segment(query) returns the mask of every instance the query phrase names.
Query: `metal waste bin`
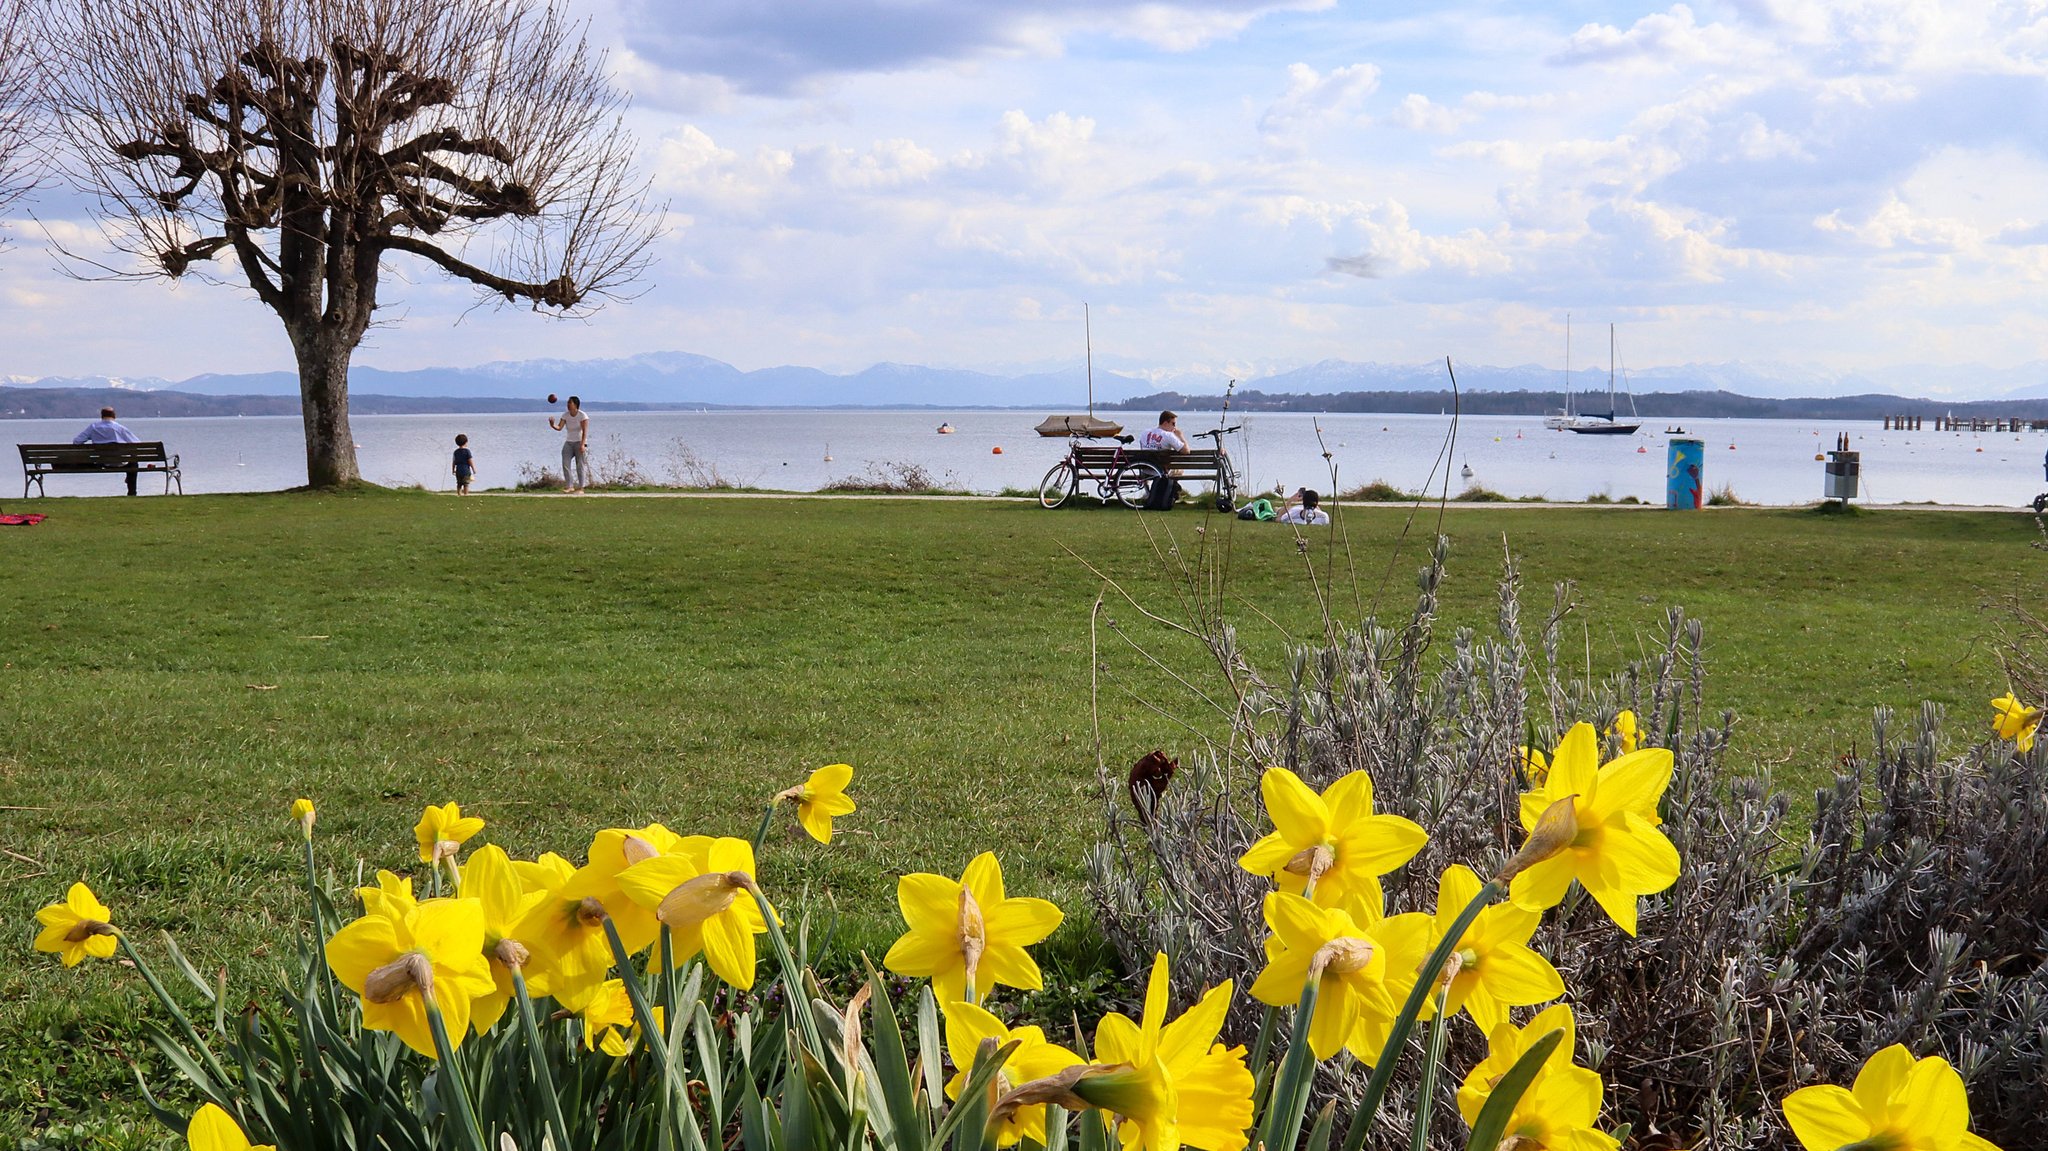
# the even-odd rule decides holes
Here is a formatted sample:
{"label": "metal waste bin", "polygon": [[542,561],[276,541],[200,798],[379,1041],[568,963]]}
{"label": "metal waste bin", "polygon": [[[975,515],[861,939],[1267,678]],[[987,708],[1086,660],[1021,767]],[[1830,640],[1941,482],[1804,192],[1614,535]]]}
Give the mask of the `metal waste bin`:
{"label": "metal waste bin", "polygon": [[1703,464],[1704,460],[1704,442],[1698,438],[1680,437],[1669,440],[1667,472],[1666,509],[1696,509],[1702,506],[1704,498]]}
{"label": "metal waste bin", "polygon": [[1837,449],[1828,452],[1824,470],[1824,499],[1847,501],[1858,497],[1860,477],[1860,452],[1848,450],[1848,436],[1844,434],[1838,437]]}

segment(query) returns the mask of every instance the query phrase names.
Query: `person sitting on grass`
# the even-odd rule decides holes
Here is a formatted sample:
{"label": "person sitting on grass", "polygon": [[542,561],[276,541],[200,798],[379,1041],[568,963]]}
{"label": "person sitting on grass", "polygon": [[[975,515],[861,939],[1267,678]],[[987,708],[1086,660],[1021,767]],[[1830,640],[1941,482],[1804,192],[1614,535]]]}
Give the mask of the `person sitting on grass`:
{"label": "person sitting on grass", "polygon": [[1319,509],[1320,495],[1314,489],[1299,488],[1288,499],[1286,508],[1279,516],[1277,522],[1288,524],[1317,526],[1328,525],[1331,521],[1329,515]]}

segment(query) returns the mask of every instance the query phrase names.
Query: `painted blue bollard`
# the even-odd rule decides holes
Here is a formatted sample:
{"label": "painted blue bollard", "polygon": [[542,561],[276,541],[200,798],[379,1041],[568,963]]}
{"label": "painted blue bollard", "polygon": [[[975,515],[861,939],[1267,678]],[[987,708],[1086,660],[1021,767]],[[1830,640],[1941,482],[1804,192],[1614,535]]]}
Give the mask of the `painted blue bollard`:
{"label": "painted blue bollard", "polygon": [[1669,441],[1666,496],[1668,509],[1697,509],[1702,506],[1704,495],[1703,464],[1704,460],[1704,445],[1702,440],[1694,438],[1674,438]]}

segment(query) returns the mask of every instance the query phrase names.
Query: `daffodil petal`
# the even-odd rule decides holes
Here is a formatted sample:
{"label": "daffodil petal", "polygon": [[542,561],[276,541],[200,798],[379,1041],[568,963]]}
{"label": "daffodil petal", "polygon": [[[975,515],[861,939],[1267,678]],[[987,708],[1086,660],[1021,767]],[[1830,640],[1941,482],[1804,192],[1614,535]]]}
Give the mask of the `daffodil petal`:
{"label": "daffodil petal", "polygon": [[754,984],[757,967],[757,955],[753,934],[744,928],[736,917],[726,913],[719,913],[703,922],[703,946],[707,965],[729,984],[742,990],[750,989]]}
{"label": "daffodil petal", "polygon": [[848,764],[840,763],[827,765],[819,768],[811,774],[806,785],[816,791],[842,793],[851,781],[854,769]]}
{"label": "daffodil petal", "polygon": [[188,1124],[186,1138],[191,1151],[249,1151],[250,1142],[236,1121],[223,1109],[212,1103],[206,1103],[199,1108]]}
{"label": "daffodil petal", "polygon": [[356,920],[339,929],[326,943],[324,952],[330,967],[343,985],[360,995],[370,972],[397,957],[400,951],[397,942],[398,925],[384,916],[371,915]]}
{"label": "daffodil petal", "polygon": [[1255,843],[1239,858],[1238,865],[1246,871],[1256,875],[1271,876],[1283,870],[1297,852],[1279,832],[1267,834]]}
{"label": "daffodil petal", "polygon": [[1629,811],[1650,820],[1658,820],[1658,805],[1672,778],[1674,759],[1672,752],[1664,748],[1646,748],[1620,757],[1601,767],[1598,774],[1598,805],[1602,812]]}
{"label": "daffodil petal", "polygon": [[1374,814],[1374,795],[1372,782],[1368,773],[1361,769],[1350,772],[1336,780],[1323,794],[1322,801],[1329,814],[1331,825],[1340,827],[1351,822]]}
{"label": "daffodil petal", "polygon": [[903,935],[891,946],[883,961],[887,969],[909,977],[931,977],[948,968],[960,968],[964,963],[956,935],[914,930]]}
{"label": "daffodil petal", "polygon": [[1835,1085],[1819,1085],[1803,1088],[1786,1097],[1782,1105],[1787,1120],[1796,1136],[1808,1151],[1832,1151],[1865,1140],[1873,1131],[1855,1097],[1850,1091]]}
{"label": "daffodil petal", "polygon": [[925,873],[914,873],[901,876],[898,883],[898,901],[905,922],[915,930],[957,930],[960,905],[961,884],[944,876]]}
{"label": "daffodil petal", "polygon": [[1428,833],[1412,820],[1392,815],[1373,815],[1345,825],[1339,851],[1341,865],[1348,876],[1376,876],[1395,870],[1409,861],[1428,841]]}
{"label": "daffodil petal", "polygon": [[1097,1062],[1106,1064],[1134,1063],[1138,1060],[1142,1036],[1139,1026],[1129,1018],[1117,1012],[1109,1012],[1099,1020],[1095,1034],[1094,1054]]}
{"label": "daffodil petal", "polygon": [[830,844],[833,832],[832,815],[817,805],[805,804],[800,806],[798,813],[798,822],[813,839],[822,844]]}
{"label": "daffodil petal", "polygon": [[1602,857],[1613,862],[1622,888],[1634,894],[1645,895],[1658,893],[1670,887],[1680,875],[1681,862],[1677,851],[1665,835],[1641,816],[1627,811],[1619,828],[1611,824],[1605,830],[1601,850]]}
{"label": "daffodil petal", "polygon": [[1050,935],[1063,921],[1063,912],[1048,900],[1033,898],[1014,898],[1004,900],[992,908],[984,906],[985,929],[990,939],[1001,938],[1004,942],[1025,945],[1038,943]]}
{"label": "daffodil petal", "polygon": [[1321,981],[1318,998],[1310,1024],[1309,1045],[1317,1060],[1329,1060],[1345,1047],[1358,1020],[1360,1006],[1357,995],[1340,980],[1326,978]]}
{"label": "daffodil petal", "polygon": [[1875,1119],[1887,1114],[1893,1100],[1904,1087],[1915,1064],[1914,1057],[1903,1044],[1893,1044],[1872,1055],[1859,1071],[1852,1088],[1852,1093],[1865,1114]]}
{"label": "daffodil petal", "polygon": [[985,949],[978,968],[979,990],[984,994],[998,983],[1023,990],[1040,990],[1043,985],[1042,974],[1037,964],[1022,947],[1005,943],[990,943]]}
{"label": "daffodil petal", "polygon": [[1327,836],[1330,823],[1330,812],[1323,799],[1296,775],[1285,768],[1273,767],[1264,772],[1261,778],[1261,792],[1268,815],[1278,833],[1299,850],[1320,843]]}
{"label": "daffodil petal", "polygon": [[650,910],[655,909],[679,886],[703,872],[698,863],[684,855],[657,855],[632,865],[616,873],[615,884],[635,905]]}
{"label": "daffodil petal", "polygon": [[1510,897],[1516,906],[1535,911],[1546,910],[1562,902],[1575,875],[1574,861],[1568,853],[1532,865],[1514,877],[1510,885]]}
{"label": "daffodil petal", "polygon": [[1907,1130],[1926,1133],[1938,1148],[1945,1139],[1959,1141],[1960,1134],[1968,1127],[1969,1107],[1961,1075],[1941,1057],[1927,1057],[1916,1062],[1911,1069],[1898,1099],[1893,1121]]}
{"label": "daffodil petal", "polygon": [[1000,864],[993,852],[983,852],[968,863],[959,885],[971,891],[985,913],[1004,902],[1006,896]]}
{"label": "daffodil petal", "polygon": [[1592,802],[1597,792],[1600,747],[1598,734],[1590,723],[1580,722],[1570,729],[1553,754],[1545,791],[1552,800],[1575,795]]}
{"label": "daffodil petal", "polygon": [[1527,1006],[1549,1001],[1563,995],[1565,987],[1560,975],[1549,961],[1528,946],[1510,943],[1494,949],[1483,959],[1479,977],[1491,995],[1508,1005]]}
{"label": "daffodil petal", "polygon": [[1227,980],[1208,990],[1187,1012],[1163,1027],[1157,1052],[1176,1079],[1184,1077],[1215,1042],[1227,1016],[1231,998],[1232,982]]}

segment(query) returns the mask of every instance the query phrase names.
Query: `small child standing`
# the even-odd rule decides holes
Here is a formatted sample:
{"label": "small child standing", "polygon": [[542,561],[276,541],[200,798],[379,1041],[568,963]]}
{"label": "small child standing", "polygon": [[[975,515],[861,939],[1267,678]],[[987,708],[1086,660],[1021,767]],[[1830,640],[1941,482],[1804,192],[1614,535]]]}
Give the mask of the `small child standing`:
{"label": "small child standing", "polygon": [[455,438],[456,446],[453,455],[453,472],[456,482],[458,495],[467,495],[474,470],[474,455],[467,446],[468,438],[465,434],[458,434]]}

